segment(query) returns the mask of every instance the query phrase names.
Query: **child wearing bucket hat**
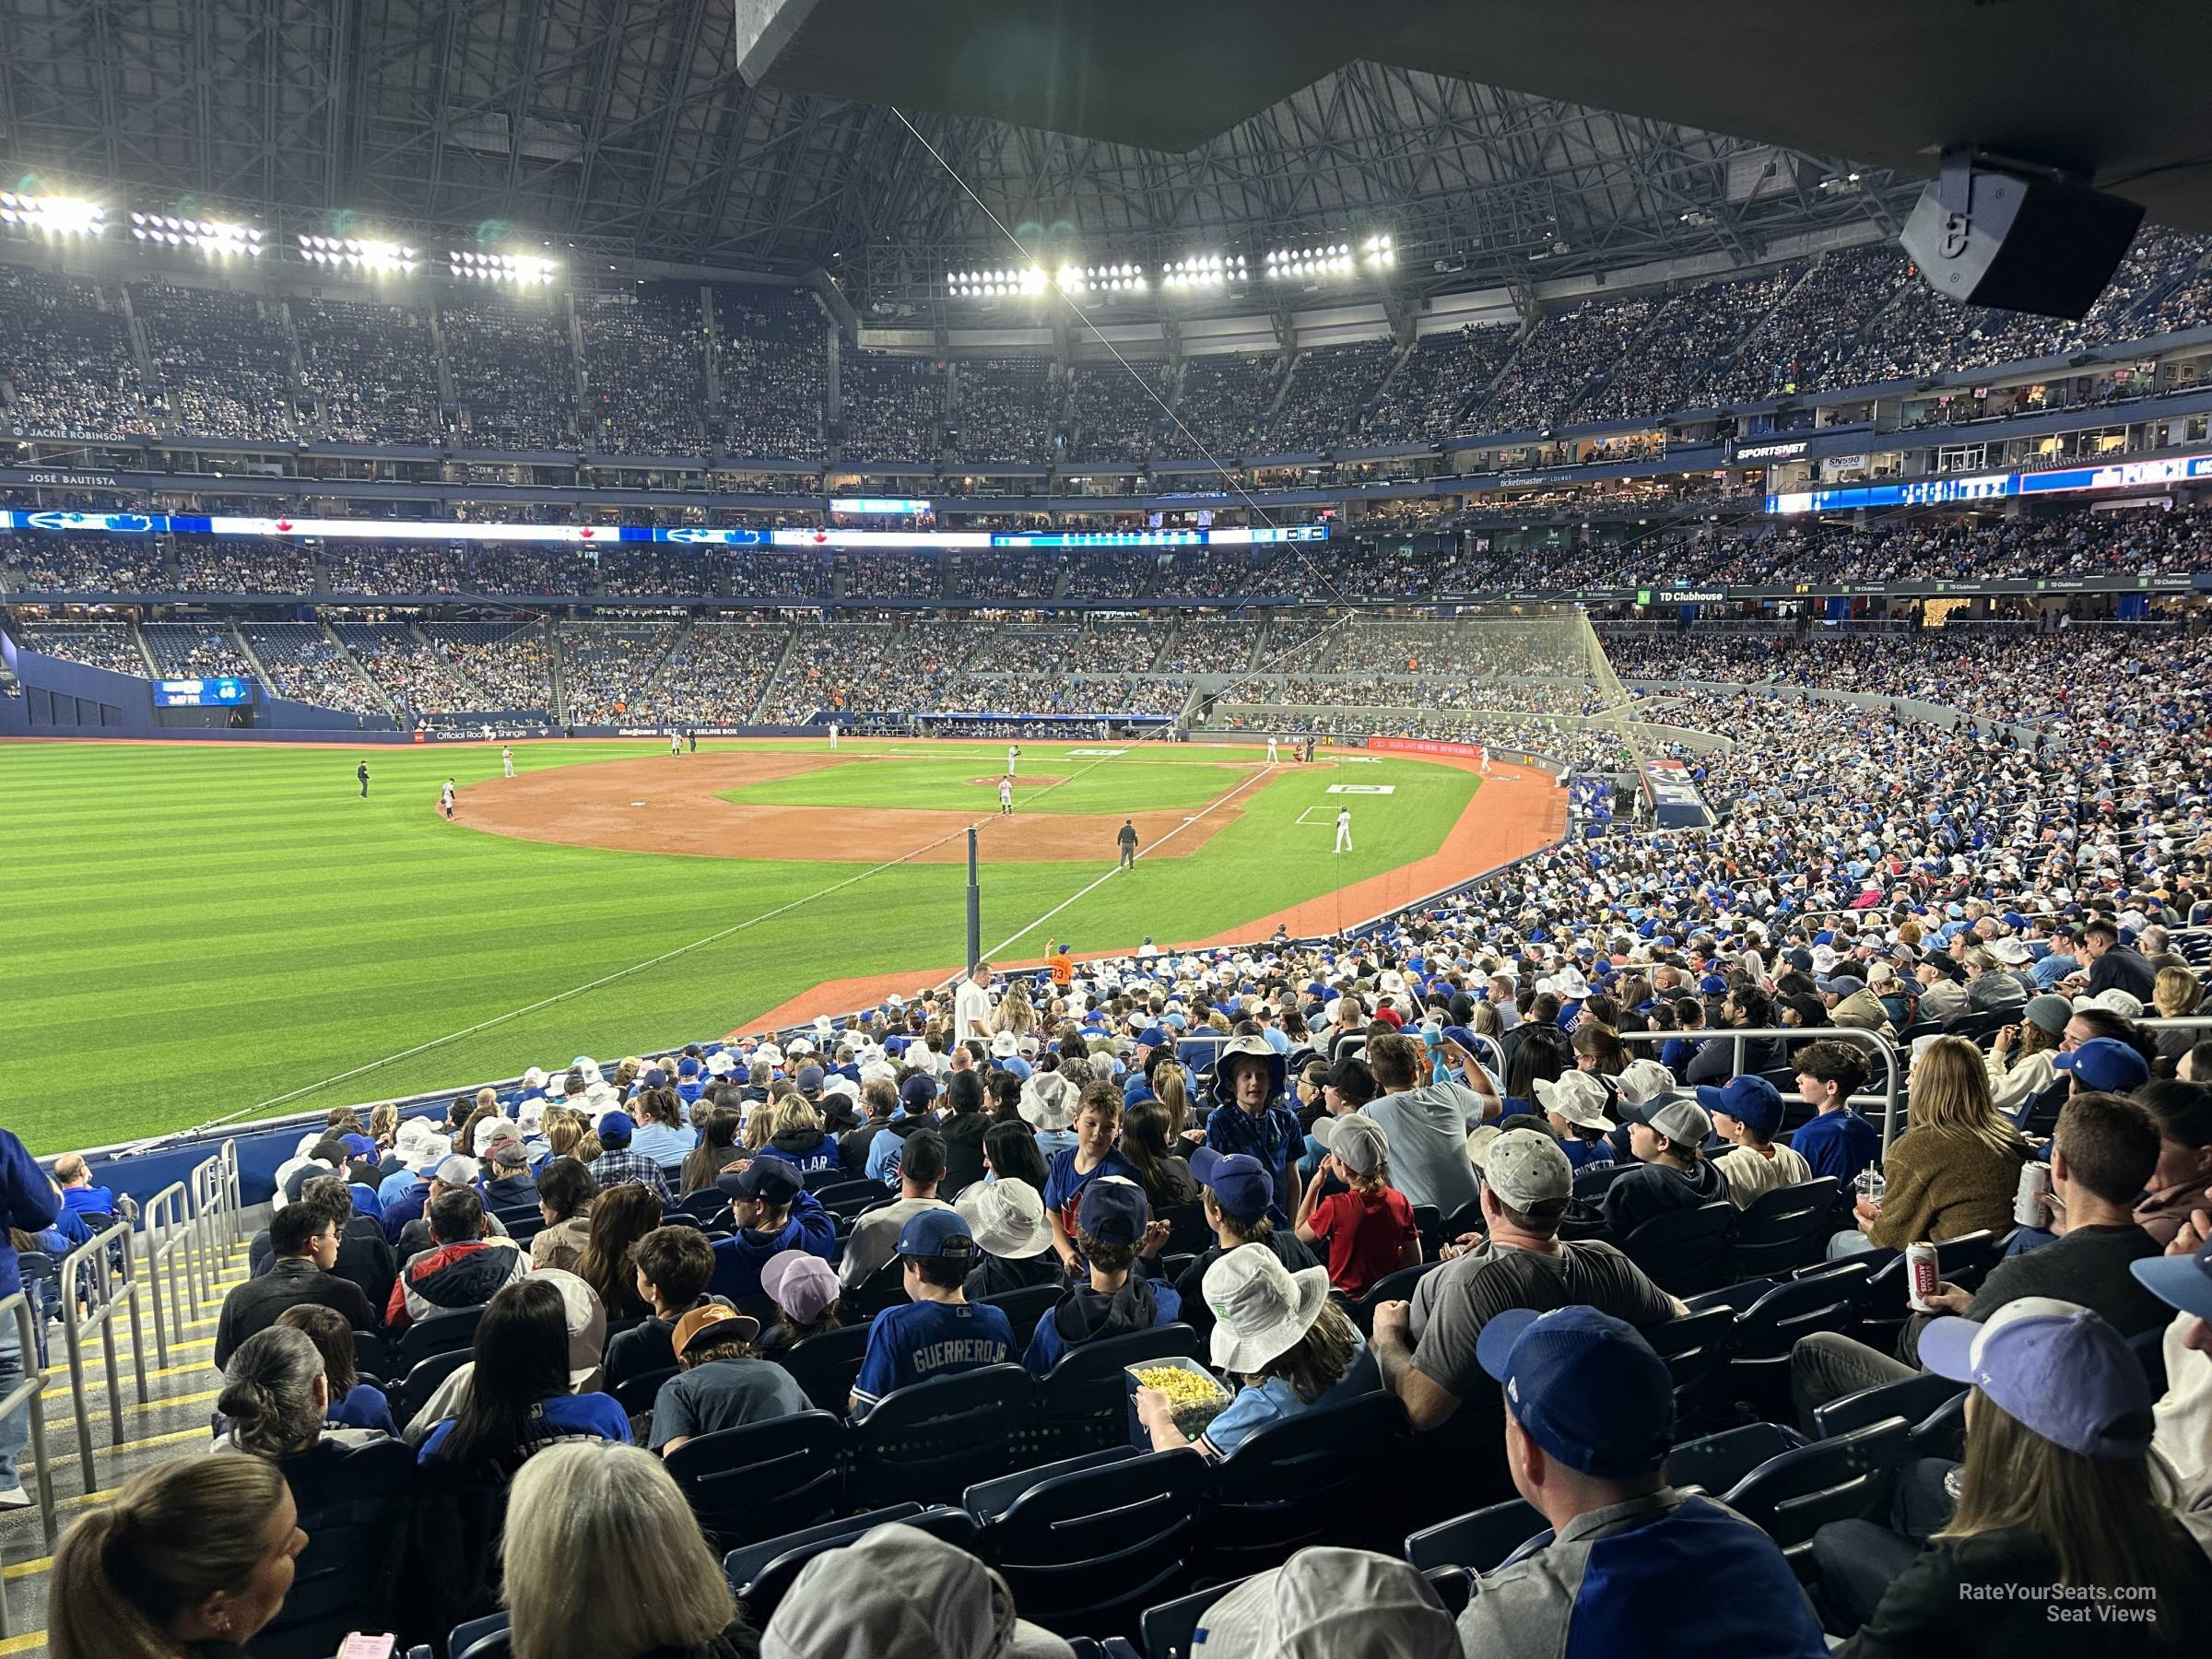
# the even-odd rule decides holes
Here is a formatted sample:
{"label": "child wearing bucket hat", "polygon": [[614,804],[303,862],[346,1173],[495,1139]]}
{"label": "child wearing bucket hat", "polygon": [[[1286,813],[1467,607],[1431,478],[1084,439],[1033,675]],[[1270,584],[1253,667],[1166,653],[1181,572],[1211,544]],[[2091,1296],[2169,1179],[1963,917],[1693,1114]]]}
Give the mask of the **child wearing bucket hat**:
{"label": "child wearing bucket hat", "polygon": [[[1327,1270],[1315,1266],[1294,1274],[1263,1243],[1230,1250],[1206,1271],[1203,1298],[1214,1316],[1209,1352],[1215,1367],[1241,1383],[1232,1401],[1206,1429],[1195,1448],[1211,1459],[1226,1458],[1253,1433],[1321,1404],[1336,1404],[1373,1390],[1379,1384],[1374,1362],[1350,1318],[1330,1298]],[[1135,1405],[1156,1452],[1194,1444],[1174,1426],[1169,1396],[1158,1389],[1139,1388]]]}
{"label": "child wearing bucket hat", "polygon": [[[2152,1454],[2152,1397],[2139,1361],[2106,1320],[2077,1304],[2033,1296],[2007,1304],[1984,1322],[1940,1317],[1921,1333],[1919,1354],[1927,1370],[1968,1384],[1966,1453],[1955,1513],[1924,1547],[1867,1522],[1831,1522],[1814,1539],[1825,1602],[1858,1632],[1840,1652],[1866,1656],[1942,1650],[1963,1659],[2006,1654],[2177,1653],[2199,1643],[2212,1624],[2212,1570],[2203,1546],[2175,1513],[2171,1474]],[[2124,1622],[2097,1613],[2100,1606],[2134,1609]]]}

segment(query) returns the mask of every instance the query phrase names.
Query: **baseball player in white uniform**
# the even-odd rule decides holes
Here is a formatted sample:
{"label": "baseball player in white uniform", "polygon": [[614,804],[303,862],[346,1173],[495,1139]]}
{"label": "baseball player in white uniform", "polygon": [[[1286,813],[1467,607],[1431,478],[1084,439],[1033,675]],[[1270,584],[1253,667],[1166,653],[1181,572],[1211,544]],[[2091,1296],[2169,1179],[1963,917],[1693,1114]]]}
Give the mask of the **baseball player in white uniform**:
{"label": "baseball player in white uniform", "polygon": [[1001,816],[1011,816],[1013,811],[1013,796],[1014,778],[1010,772],[999,781],[998,791]]}
{"label": "baseball player in white uniform", "polygon": [[829,724],[829,747],[833,752],[837,750],[839,740],[839,726],[837,723],[833,722]]}
{"label": "baseball player in white uniform", "polygon": [[671,732],[670,738],[670,753],[673,757],[681,755],[682,747],[681,732]]}
{"label": "baseball player in white uniform", "polygon": [[501,755],[503,776],[508,779],[512,779],[515,774],[511,746],[502,746]]}
{"label": "baseball player in white uniform", "polygon": [[1340,806],[1336,818],[1335,852],[1338,853],[1350,853],[1353,849],[1350,828],[1350,816],[1348,806]]}
{"label": "baseball player in white uniform", "polygon": [[449,777],[441,787],[440,802],[441,809],[449,820],[454,818],[454,803],[455,792],[453,780]]}
{"label": "baseball player in white uniform", "polygon": [[1018,744],[1009,745],[1006,762],[1006,776],[1009,780],[1017,774],[1019,751]]}
{"label": "baseball player in white uniform", "polygon": [[1266,738],[1266,763],[1272,766],[1277,762],[1277,738],[1271,735]]}

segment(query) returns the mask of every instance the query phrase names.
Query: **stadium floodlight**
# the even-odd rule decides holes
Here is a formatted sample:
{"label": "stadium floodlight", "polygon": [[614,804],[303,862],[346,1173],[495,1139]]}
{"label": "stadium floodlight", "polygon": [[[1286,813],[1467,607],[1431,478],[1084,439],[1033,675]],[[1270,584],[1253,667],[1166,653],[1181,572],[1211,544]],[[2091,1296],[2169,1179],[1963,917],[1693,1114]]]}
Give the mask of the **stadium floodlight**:
{"label": "stadium floodlight", "polygon": [[53,235],[101,235],[105,229],[106,207],[81,198],[0,191],[0,224]]}
{"label": "stadium floodlight", "polygon": [[522,285],[548,284],[555,279],[559,268],[556,262],[535,255],[521,255],[448,250],[449,274],[462,278]]}
{"label": "stadium floodlight", "polygon": [[132,213],[132,235],[135,241],[192,248],[211,255],[241,254],[258,258],[263,251],[264,232],[256,227],[225,221]]}

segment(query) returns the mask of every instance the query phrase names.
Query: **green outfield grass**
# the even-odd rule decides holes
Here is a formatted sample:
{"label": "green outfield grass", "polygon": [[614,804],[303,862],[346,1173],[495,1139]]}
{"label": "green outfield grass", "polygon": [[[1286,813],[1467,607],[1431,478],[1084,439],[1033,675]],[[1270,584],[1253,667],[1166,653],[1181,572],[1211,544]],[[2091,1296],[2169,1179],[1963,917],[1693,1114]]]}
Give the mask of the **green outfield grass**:
{"label": "green outfield grass", "polygon": [[[303,748],[276,746],[35,744],[0,747],[0,842],[8,856],[0,902],[0,996],[8,1011],[8,1065],[0,1077],[0,1122],[44,1152],[186,1127],[374,1065],[287,1103],[301,1110],[458,1084],[589,1052],[603,1056],[715,1034],[831,978],[947,967],[962,956],[964,867],[910,865],[869,874],[850,865],[724,860],[579,849],[492,836],[435,815],[436,786],[497,776],[498,747]],[[1474,774],[1397,758],[1277,776],[1238,797],[1244,812],[1191,858],[1146,861],[1002,948],[1007,958],[1040,955],[1047,934],[1090,951],[1218,932],[1433,853],[1477,784]],[[1160,746],[1104,761],[1062,788],[1090,812],[1199,806],[1241,780],[1217,762],[1261,752]],[[1065,863],[984,866],[983,939],[993,948],[1112,867],[1112,848]],[[885,761],[959,795],[927,803],[875,786],[869,804],[983,806],[959,781],[1004,760],[1004,747],[977,743]],[[666,752],[650,741],[517,746],[521,771]],[[1391,797],[1352,797],[1359,853],[1331,854],[1335,782],[1392,785]],[[505,1017],[734,926],[726,937],[547,1007]],[[1024,745],[1024,770],[1072,777],[1093,764],[1050,745]],[[353,769],[365,757],[372,772],[371,799],[359,800]]]}
{"label": "green outfield grass", "polygon": [[[1152,745],[1106,758],[1101,745],[1087,759],[1076,745],[1077,758],[1025,745],[1018,771],[1016,799],[1018,809],[1062,814],[1132,813],[1159,810],[1194,811],[1251,776],[1256,757],[1239,751],[1233,759],[1180,746]],[[748,804],[875,806],[984,812],[997,809],[997,784],[1006,761],[1003,746],[978,753],[962,744],[960,754],[940,755],[907,750],[722,792],[722,799]]]}

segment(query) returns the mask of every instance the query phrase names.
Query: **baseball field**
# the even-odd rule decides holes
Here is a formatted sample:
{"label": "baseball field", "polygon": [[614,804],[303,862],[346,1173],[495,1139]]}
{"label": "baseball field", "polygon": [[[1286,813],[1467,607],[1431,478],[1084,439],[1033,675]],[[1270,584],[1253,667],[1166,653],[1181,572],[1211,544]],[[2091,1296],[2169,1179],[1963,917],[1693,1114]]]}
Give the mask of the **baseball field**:
{"label": "baseball field", "polygon": [[[0,846],[6,849],[0,989],[10,1033],[0,1117],[39,1152],[151,1135],[252,1108],[248,1115],[352,1102],[712,1035],[838,1003],[841,981],[877,978],[910,993],[963,956],[966,826],[981,824],[982,942],[1004,961],[1038,959],[1049,936],[1092,955],[1138,945],[1264,936],[1281,919],[1303,933],[1350,924],[1549,839],[1556,793],[1532,774],[1480,778],[1467,762],[1352,755],[1269,768],[1260,747],[1023,745],[1011,818],[999,816],[1004,743],[712,743],[674,758],[664,740],[515,745],[510,780],[496,744],[356,747],[230,744],[26,743],[0,750]],[[1117,872],[1113,834],[1131,818],[1145,849],[1134,870]],[[1336,809],[1351,806],[1355,852],[1334,851]],[[453,821],[436,804],[447,777],[458,790]]]}

